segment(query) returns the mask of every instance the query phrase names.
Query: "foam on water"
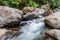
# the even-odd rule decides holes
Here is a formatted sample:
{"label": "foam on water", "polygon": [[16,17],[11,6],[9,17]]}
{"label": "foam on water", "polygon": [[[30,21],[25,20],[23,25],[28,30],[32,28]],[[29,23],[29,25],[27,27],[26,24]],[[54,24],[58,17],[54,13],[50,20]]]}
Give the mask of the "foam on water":
{"label": "foam on water", "polygon": [[22,34],[21,34],[17,37],[16,37],[11,40],[43,40],[44,34],[45,29],[46,30],[44,22],[44,18],[37,18],[39,19],[35,19],[31,21],[26,21],[27,25],[25,25],[21,28],[20,32],[22,32]]}

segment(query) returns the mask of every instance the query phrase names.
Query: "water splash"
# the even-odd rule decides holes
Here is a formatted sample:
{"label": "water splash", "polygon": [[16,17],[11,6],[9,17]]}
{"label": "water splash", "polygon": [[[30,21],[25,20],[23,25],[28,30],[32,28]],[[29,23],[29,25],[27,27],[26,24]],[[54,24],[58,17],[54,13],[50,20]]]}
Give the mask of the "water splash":
{"label": "water splash", "polygon": [[[13,38],[12,40],[43,40],[43,39],[45,36],[44,31],[45,33],[46,27],[45,29],[44,18],[37,18],[39,19],[35,19],[30,21],[26,21],[27,25],[25,25],[21,28],[20,32],[22,32],[22,34],[21,34],[17,37]],[[16,38],[17,39],[15,39],[15,38]]]}

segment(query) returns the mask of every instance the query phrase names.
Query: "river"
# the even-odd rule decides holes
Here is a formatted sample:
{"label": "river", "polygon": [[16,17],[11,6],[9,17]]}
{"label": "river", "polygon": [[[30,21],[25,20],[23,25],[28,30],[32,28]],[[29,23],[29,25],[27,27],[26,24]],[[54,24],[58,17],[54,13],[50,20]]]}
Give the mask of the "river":
{"label": "river", "polygon": [[[45,25],[44,20],[46,18],[41,17],[43,18],[32,19],[34,20],[25,21],[27,24],[23,26],[19,26],[22,28],[19,30],[20,35],[19,33],[18,35],[13,37],[14,38],[9,38],[5,40],[46,40],[45,39],[46,35],[45,37],[45,32],[47,29]],[[3,38],[0,40],[4,40]]]}
{"label": "river", "polygon": [[[44,40],[45,36],[46,27],[45,26],[44,22],[44,18],[36,18],[38,19],[29,20],[31,21],[26,21],[27,24],[22,27],[20,31],[21,32],[22,32],[19,36],[12,39],[12,40]],[[15,38],[16,38],[17,39],[15,39]]]}

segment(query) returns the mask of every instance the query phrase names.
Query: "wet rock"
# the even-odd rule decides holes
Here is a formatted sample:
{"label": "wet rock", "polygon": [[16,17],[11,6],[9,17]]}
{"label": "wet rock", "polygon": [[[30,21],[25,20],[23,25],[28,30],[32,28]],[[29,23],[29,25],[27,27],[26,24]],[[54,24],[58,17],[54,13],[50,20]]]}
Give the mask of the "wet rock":
{"label": "wet rock", "polygon": [[55,40],[60,40],[60,30],[55,29],[51,29],[53,30],[50,30],[46,32],[48,36],[49,35],[51,37],[57,39]]}
{"label": "wet rock", "polygon": [[23,21],[18,25],[23,26],[27,24],[27,22],[25,21]]}
{"label": "wet rock", "polygon": [[12,26],[17,25],[20,21],[21,23],[23,12],[20,10],[16,9],[5,6],[0,6],[0,27],[7,26]]}
{"label": "wet rock", "polygon": [[25,14],[28,13],[32,12],[35,8],[27,6],[28,7],[25,7],[24,6],[23,11]]}
{"label": "wet rock", "polygon": [[18,27],[15,27],[7,28],[7,30],[11,30],[16,31],[20,30],[20,27],[16,26]]}
{"label": "wet rock", "polygon": [[40,17],[44,17],[43,16],[38,14],[39,13],[33,12],[31,13],[29,13],[23,16],[23,20],[30,20],[35,19]]}
{"label": "wet rock", "polygon": [[53,28],[60,29],[60,12],[56,12],[52,14],[47,17],[46,16],[45,23],[47,24]]}

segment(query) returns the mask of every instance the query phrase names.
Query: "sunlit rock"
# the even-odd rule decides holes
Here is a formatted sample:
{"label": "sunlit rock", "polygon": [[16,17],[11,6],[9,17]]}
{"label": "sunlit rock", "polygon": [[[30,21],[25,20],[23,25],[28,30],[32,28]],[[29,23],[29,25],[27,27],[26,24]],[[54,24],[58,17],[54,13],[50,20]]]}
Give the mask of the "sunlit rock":
{"label": "sunlit rock", "polygon": [[23,11],[25,14],[28,13],[32,12],[35,8],[27,6],[28,7],[25,7],[24,6]]}
{"label": "sunlit rock", "polygon": [[50,37],[57,39],[55,40],[60,40],[60,30],[54,29],[50,30],[46,32]]}
{"label": "sunlit rock", "polygon": [[0,29],[0,38],[5,35],[8,31],[7,29]]}
{"label": "sunlit rock", "polygon": [[47,5],[43,5],[42,4],[41,9],[44,9],[44,13],[41,14],[44,16],[48,16],[53,13],[52,9],[51,9],[49,4],[45,4]]}
{"label": "sunlit rock", "polygon": [[46,16],[45,23],[47,24],[53,28],[55,28],[60,29],[60,12],[56,12],[52,14],[47,17]]}
{"label": "sunlit rock", "polygon": [[[11,30],[7,31],[1,38],[0,36],[0,40],[10,40],[14,37],[15,37],[19,34],[18,31],[14,31]],[[4,32],[4,31],[3,30],[3,32]]]}
{"label": "sunlit rock", "polygon": [[20,10],[13,8],[12,8],[5,6],[0,6],[0,27],[7,26],[7,25],[10,26],[17,25],[20,21],[21,23],[22,17],[23,12]]}

